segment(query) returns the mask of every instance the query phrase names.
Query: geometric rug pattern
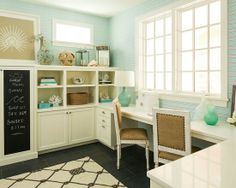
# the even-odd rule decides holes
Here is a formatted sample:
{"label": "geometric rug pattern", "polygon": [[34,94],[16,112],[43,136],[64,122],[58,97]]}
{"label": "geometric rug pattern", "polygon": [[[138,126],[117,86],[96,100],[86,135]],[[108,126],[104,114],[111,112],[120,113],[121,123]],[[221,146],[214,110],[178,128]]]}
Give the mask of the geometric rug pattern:
{"label": "geometric rug pattern", "polygon": [[24,173],[19,175],[14,176],[3,179],[0,180],[0,188],[91,188],[110,188],[108,187],[115,188],[124,188],[125,186],[110,174],[101,166],[95,162],[89,157],[84,158],[80,159],[63,163],[49,167],[44,168],[36,171]]}

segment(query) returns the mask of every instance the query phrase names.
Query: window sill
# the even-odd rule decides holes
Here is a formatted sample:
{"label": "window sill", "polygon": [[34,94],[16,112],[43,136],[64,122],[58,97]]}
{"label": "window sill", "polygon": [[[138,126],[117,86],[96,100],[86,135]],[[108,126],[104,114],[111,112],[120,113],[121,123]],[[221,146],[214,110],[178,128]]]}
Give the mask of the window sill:
{"label": "window sill", "polygon": [[[200,95],[182,94],[173,93],[165,92],[160,92],[144,90],[144,92],[151,93],[156,93],[159,97],[160,99],[174,101],[182,102],[186,102],[198,104],[200,103],[202,96]],[[223,98],[212,96],[206,96],[206,100],[207,99],[213,104],[216,106],[223,107],[227,107],[227,104],[229,100],[227,98]]]}
{"label": "window sill", "polygon": [[57,41],[53,41],[53,45],[56,46],[72,47],[79,48],[93,49],[94,47],[94,45],[92,44],[85,44],[75,43],[67,42]]}

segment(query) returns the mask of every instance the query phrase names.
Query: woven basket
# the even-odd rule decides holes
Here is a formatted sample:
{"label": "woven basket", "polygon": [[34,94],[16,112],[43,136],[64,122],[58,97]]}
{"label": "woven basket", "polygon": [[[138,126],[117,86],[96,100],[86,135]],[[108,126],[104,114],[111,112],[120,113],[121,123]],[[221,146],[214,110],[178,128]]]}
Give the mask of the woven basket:
{"label": "woven basket", "polygon": [[79,93],[68,93],[67,95],[68,105],[78,105],[85,104],[89,103],[89,94],[85,92],[81,92]]}

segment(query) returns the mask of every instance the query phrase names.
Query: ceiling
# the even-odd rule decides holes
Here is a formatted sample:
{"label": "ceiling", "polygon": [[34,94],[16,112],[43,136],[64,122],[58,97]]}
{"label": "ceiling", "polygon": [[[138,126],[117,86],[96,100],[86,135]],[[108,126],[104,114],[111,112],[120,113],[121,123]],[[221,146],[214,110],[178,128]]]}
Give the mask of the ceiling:
{"label": "ceiling", "polygon": [[31,3],[36,4],[40,4],[48,6],[61,8],[65,9],[70,10],[87,13],[95,15],[109,17],[113,16],[118,13],[132,7],[145,1],[147,0],[20,0],[22,1]]}

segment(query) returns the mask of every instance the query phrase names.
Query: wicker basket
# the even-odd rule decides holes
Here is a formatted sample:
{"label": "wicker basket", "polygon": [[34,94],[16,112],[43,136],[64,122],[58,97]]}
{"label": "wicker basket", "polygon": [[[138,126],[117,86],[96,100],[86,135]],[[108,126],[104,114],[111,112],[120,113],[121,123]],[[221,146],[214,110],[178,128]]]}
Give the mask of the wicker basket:
{"label": "wicker basket", "polygon": [[78,105],[85,104],[89,103],[89,94],[85,92],[80,92],[78,93],[68,93],[67,95],[68,105]]}

